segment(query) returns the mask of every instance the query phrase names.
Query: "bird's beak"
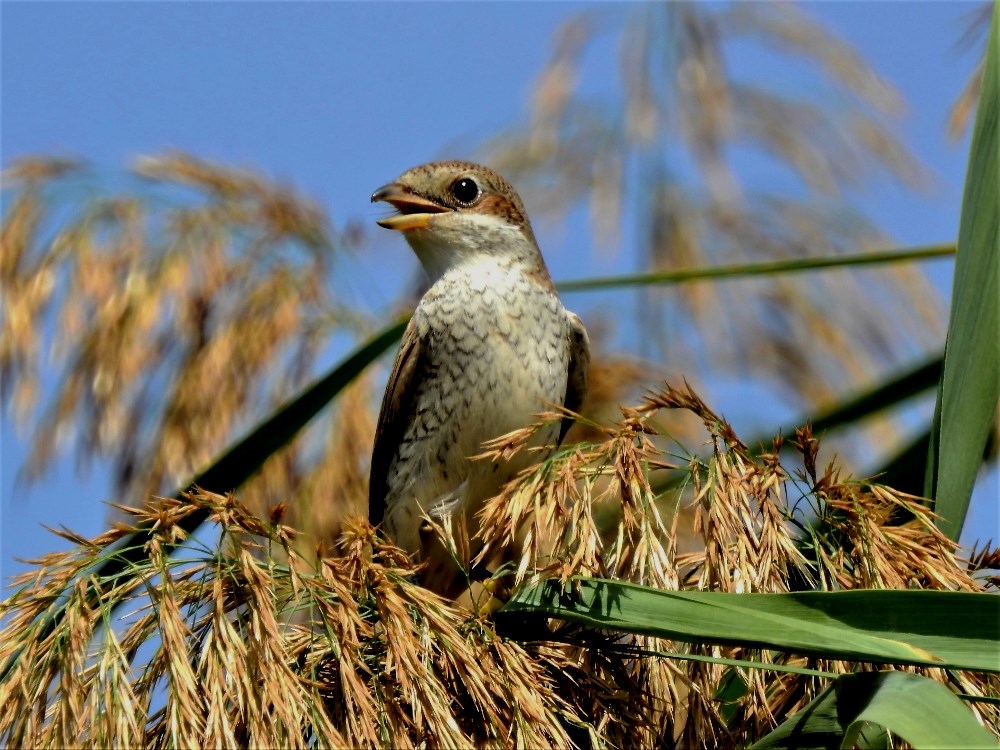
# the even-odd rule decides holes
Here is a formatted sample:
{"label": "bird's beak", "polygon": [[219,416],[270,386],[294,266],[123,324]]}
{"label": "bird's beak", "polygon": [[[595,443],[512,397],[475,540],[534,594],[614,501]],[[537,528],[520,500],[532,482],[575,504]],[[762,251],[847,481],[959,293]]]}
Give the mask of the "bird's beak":
{"label": "bird's beak", "polygon": [[379,225],[385,228],[401,231],[426,228],[434,214],[444,213],[451,210],[414,193],[407,187],[399,183],[390,183],[376,190],[371,197],[372,202],[386,201],[397,210],[400,214],[376,221]]}

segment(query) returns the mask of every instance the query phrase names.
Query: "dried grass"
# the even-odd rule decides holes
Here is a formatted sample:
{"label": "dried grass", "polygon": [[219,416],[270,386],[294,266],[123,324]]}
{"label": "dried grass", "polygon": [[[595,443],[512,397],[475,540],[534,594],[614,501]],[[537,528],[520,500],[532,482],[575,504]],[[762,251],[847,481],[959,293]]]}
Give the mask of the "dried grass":
{"label": "dried grass", "polygon": [[[130,529],[123,525],[89,541],[62,530],[74,549],[42,557],[17,582],[23,588],[1,604],[0,663],[14,665],[0,689],[0,737],[9,746],[266,746],[715,747],[740,745],[799,709],[824,686],[816,676],[738,668],[748,690],[732,704],[720,704],[716,691],[731,667],[655,654],[722,656],[842,672],[871,667],[740,648],[689,645],[645,637],[623,637],[566,625],[491,619],[454,606],[417,585],[413,564],[362,520],[346,522],[334,548],[319,556],[302,555],[279,506],[266,521],[252,515],[234,498],[199,492],[130,514],[157,523],[132,584],[107,593],[90,607],[88,572]],[[978,552],[964,565],[917,499],[875,484],[842,479],[834,467],[817,470],[817,442],[805,428],[791,442],[802,468],[790,474],[778,450],[757,456],[688,388],[664,387],[621,415],[599,443],[569,447],[514,482],[482,511],[483,559],[509,561],[497,580],[600,575],[671,589],[772,592],[817,588],[897,587],[981,591],[980,571],[996,565],[1000,550]],[[662,409],[685,410],[703,422],[711,451],[706,459],[666,456],[658,446],[657,415]],[[214,545],[201,535],[172,558],[180,518],[206,508],[220,536]],[[1000,688],[996,676],[923,670],[965,694],[996,696]],[[688,476],[687,486],[657,497],[648,480],[652,469]],[[678,525],[689,518],[704,547],[698,554],[677,553]],[[487,447],[501,456],[521,449],[529,429]],[[67,616],[53,633],[37,640],[44,618],[62,604]],[[997,706],[975,702],[972,706],[995,731],[1000,725]],[[115,622],[108,613],[117,601],[133,610]],[[674,512],[681,502],[694,502],[689,516]]]}
{"label": "dried grass", "polygon": [[[331,300],[326,284],[334,238],[323,211],[300,196],[253,173],[226,168],[182,154],[138,158],[133,168],[145,186],[111,196],[96,190],[83,166],[50,159],[21,159],[2,174],[11,201],[3,223],[0,281],[3,287],[0,339],[0,379],[4,404],[11,403],[22,424],[33,423],[32,452],[23,472],[28,480],[44,472],[68,438],[76,442],[80,464],[110,458],[116,495],[142,497],[167,492],[207,463],[233,439],[234,429],[245,427],[251,403],[265,409],[298,390],[312,371],[316,355],[335,328],[353,326],[352,315]],[[50,358],[66,363],[63,379],[38,418],[33,413],[39,398],[40,368]]]}

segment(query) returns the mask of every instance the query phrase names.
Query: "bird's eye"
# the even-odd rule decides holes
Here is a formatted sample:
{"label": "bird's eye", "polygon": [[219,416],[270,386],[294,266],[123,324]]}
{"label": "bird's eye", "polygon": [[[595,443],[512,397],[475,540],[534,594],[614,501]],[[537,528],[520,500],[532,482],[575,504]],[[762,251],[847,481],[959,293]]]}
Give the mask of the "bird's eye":
{"label": "bird's eye", "polygon": [[464,205],[471,205],[476,202],[480,195],[480,188],[472,178],[464,177],[455,181],[450,188],[450,192],[457,202]]}

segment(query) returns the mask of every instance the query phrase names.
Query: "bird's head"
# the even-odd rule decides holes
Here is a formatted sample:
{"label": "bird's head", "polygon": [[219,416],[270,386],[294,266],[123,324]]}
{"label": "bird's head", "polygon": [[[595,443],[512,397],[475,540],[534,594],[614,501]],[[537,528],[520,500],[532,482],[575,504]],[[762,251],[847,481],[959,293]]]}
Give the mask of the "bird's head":
{"label": "bird's head", "polygon": [[378,221],[380,226],[402,232],[433,279],[457,264],[477,257],[490,256],[537,265],[542,263],[532,230],[521,200],[510,184],[493,170],[475,163],[459,161],[443,161],[422,165],[406,171],[396,180],[376,190],[371,197],[372,202],[386,202],[396,209],[397,214]]}

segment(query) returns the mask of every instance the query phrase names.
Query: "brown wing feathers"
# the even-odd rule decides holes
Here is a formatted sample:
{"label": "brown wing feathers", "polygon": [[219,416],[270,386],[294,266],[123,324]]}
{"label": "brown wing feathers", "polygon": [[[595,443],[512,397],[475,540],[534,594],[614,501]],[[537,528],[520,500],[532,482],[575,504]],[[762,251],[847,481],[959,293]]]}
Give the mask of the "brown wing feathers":
{"label": "brown wing feathers", "polygon": [[419,379],[415,374],[421,372],[426,358],[425,345],[411,320],[404,333],[387,385],[378,420],[372,458],[369,492],[369,521],[373,524],[381,523],[385,512],[388,487],[387,479],[391,463],[406,430],[414,416],[415,402]]}

